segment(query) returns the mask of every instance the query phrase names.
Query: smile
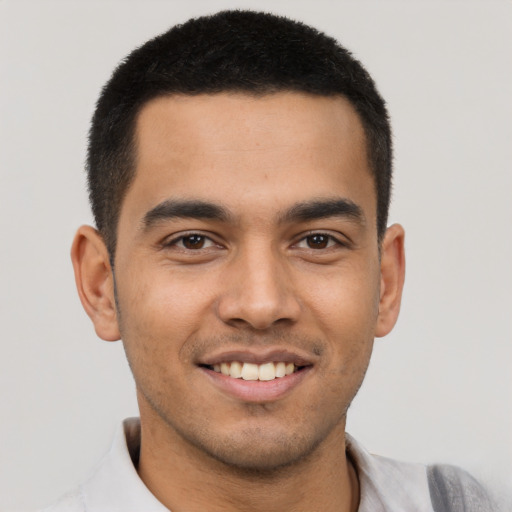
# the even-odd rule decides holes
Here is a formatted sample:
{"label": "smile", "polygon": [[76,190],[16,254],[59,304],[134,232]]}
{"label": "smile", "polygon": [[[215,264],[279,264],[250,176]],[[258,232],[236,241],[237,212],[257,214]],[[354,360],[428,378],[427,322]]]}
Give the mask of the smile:
{"label": "smile", "polygon": [[262,364],[257,364],[246,362],[233,361],[231,362],[223,362],[209,367],[216,372],[235,379],[242,379],[248,381],[269,381],[291,375],[300,368],[292,362],[269,362]]}
{"label": "smile", "polygon": [[211,384],[224,394],[243,402],[254,403],[267,403],[282,399],[299,386],[302,381],[312,375],[317,358],[308,353],[278,348],[254,348],[250,350],[223,350],[204,357],[196,362],[198,368]]}

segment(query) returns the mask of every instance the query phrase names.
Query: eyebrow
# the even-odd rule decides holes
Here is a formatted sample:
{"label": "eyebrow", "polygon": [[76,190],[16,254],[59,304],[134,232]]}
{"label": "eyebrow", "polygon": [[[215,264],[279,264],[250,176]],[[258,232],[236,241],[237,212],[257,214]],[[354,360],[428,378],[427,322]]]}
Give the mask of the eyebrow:
{"label": "eyebrow", "polygon": [[[205,219],[226,222],[233,220],[232,214],[224,207],[218,204],[201,200],[169,199],[160,203],[145,214],[142,221],[143,230],[148,230],[159,222],[178,218]],[[344,198],[333,198],[331,199],[316,199],[297,203],[279,216],[279,223],[303,222],[308,221],[333,217],[347,218],[361,224],[365,225],[365,217],[361,208],[351,200]]]}
{"label": "eyebrow", "polygon": [[212,203],[200,200],[183,200],[169,199],[160,203],[145,214],[142,221],[143,228],[146,230],[161,221],[170,220],[174,218],[187,218],[216,220],[226,222],[232,217],[225,208],[217,204]]}
{"label": "eyebrow", "polygon": [[352,201],[345,198],[333,198],[331,199],[318,199],[297,203],[285,212],[280,218],[281,222],[302,222],[333,217],[347,218],[360,224],[364,225],[366,221],[362,208]]}

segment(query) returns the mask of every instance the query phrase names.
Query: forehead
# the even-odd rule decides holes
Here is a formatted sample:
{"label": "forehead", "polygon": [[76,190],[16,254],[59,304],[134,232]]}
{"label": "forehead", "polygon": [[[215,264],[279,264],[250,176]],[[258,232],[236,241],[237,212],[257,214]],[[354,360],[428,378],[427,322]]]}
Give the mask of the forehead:
{"label": "forehead", "polygon": [[[231,152],[275,150],[282,151],[284,147],[295,146],[295,150],[302,148],[306,151],[314,147],[327,149],[342,148],[345,143],[364,143],[364,131],[358,115],[348,100],[340,96],[326,97],[294,92],[280,92],[261,96],[256,96],[240,93],[205,94],[193,96],[185,95],[176,95],[156,98],[147,103],[140,111],[136,125],[136,137],[139,157],[138,164],[143,166],[146,156],[154,160],[162,155],[161,144],[172,145],[168,149],[175,153],[187,153],[188,157],[201,155],[203,151]],[[344,158],[351,156],[345,153]]]}
{"label": "forehead", "polygon": [[133,219],[170,197],[179,197],[219,201],[231,208],[252,209],[254,213],[263,209],[267,211],[313,197],[346,196],[366,204],[371,217],[375,201],[373,181],[366,156],[364,131],[358,115],[348,101],[342,97],[324,97],[292,92],[282,92],[261,96],[227,93],[209,95],[160,97],[147,103],[138,116],[136,128],[136,174],[122,208],[131,212]]}

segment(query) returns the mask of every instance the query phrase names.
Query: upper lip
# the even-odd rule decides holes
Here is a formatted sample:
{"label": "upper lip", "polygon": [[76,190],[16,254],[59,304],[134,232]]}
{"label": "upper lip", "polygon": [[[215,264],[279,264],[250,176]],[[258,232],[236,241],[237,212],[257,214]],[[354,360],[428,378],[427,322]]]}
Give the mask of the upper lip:
{"label": "upper lip", "polygon": [[297,366],[310,366],[314,364],[314,357],[310,354],[306,354],[302,351],[276,348],[270,348],[266,349],[252,350],[245,349],[223,350],[223,352],[213,353],[199,359],[198,364],[211,366],[225,362],[231,362],[236,361],[244,363],[249,363],[261,365],[270,362],[280,362],[293,363]]}

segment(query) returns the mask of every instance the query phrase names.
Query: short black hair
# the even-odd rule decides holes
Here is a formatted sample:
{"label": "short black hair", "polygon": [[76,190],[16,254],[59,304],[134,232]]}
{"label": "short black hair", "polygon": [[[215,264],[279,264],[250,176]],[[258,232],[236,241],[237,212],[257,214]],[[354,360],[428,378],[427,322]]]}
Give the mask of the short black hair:
{"label": "short black hair", "polygon": [[175,94],[212,94],[224,92],[244,92],[255,96],[284,91],[294,91],[323,96],[342,96],[349,100],[359,116],[365,132],[368,162],[374,178],[377,200],[377,230],[380,241],[386,229],[390,197],[392,166],[392,151],[391,130],[386,106],[369,74],[358,60],[334,39],[302,23],[268,13],[240,10],[228,10],[209,16],[202,16],[175,26],[136,49],[121,62],[103,88],[97,103],[90,130],[87,163],[89,196],[97,227],[104,239],[113,262],[115,252],[117,227],[122,201],[135,175],[135,127],[138,114],[146,102],[157,97]]}

